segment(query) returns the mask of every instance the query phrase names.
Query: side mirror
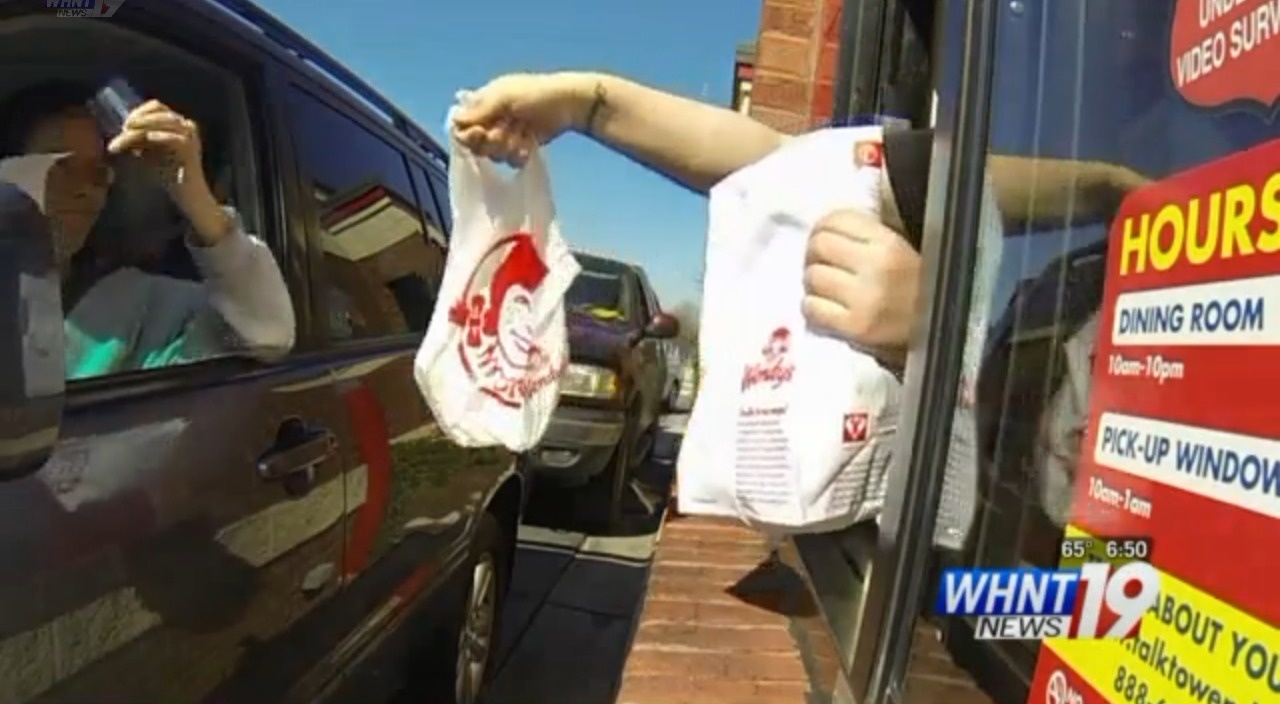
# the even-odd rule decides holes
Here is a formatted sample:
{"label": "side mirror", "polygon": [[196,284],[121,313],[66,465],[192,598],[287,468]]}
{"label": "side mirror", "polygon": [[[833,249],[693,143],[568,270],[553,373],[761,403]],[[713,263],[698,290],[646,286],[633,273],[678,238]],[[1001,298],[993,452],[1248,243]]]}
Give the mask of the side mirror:
{"label": "side mirror", "polygon": [[664,313],[656,313],[645,328],[645,336],[657,339],[668,339],[676,337],[679,333],[679,322],[674,316]]}
{"label": "side mirror", "polygon": [[53,451],[59,436],[65,388],[63,313],[61,305],[61,284],[56,262],[50,224],[37,203],[16,185],[0,181],[0,480],[17,478],[39,471]]}

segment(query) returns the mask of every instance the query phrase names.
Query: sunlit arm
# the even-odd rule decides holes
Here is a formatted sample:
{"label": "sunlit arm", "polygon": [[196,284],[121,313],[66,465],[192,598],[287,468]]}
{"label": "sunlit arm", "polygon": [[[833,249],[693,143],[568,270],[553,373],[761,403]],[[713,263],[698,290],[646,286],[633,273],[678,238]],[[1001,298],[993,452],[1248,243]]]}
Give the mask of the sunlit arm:
{"label": "sunlit arm", "polygon": [[695,191],[705,192],[727,175],[760,159],[779,147],[786,136],[741,113],[668,93],[607,74],[580,73],[571,75],[580,107],[576,129],[653,170]]}
{"label": "sunlit arm", "polygon": [[1146,182],[1142,176],[1124,167],[1100,162],[1001,155],[991,155],[988,163],[999,207],[1007,222],[1031,228],[1061,226],[1069,218],[1076,224],[1108,221],[1113,217],[1125,195]]}
{"label": "sunlit arm", "polygon": [[[229,208],[222,208],[218,211],[227,224],[216,243],[208,245],[189,243],[189,250],[204,279],[203,287],[208,306],[216,316],[196,316],[196,320],[211,319],[224,321],[236,335],[238,348],[225,351],[243,351],[265,361],[274,361],[289,352],[295,341],[296,321],[289,292],[282,274],[269,248],[261,240],[246,233],[234,211]],[[188,335],[195,345],[205,341],[225,342],[217,336],[203,332]],[[214,214],[209,212],[209,224],[216,225]],[[205,326],[215,327],[206,321]]]}

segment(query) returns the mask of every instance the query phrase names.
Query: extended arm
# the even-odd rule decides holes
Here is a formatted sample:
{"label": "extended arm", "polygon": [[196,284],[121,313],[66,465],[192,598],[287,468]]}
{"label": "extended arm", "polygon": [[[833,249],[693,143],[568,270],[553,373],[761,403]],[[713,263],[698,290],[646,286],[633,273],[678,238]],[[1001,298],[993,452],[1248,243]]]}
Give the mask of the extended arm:
{"label": "extended arm", "polygon": [[741,113],[657,90],[616,76],[594,73],[570,74],[579,106],[576,129],[653,170],[696,191],[705,192],[727,175],[760,159],[779,147],[787,139],[785,135]]}
{"label": "extended arm", "polygon": [[1126,193],[1146,182],[1144,178],[1125,167],[1101,162],[1003,155],[991,155],[988,164],[999,207],[1006,220],[1029,227],[1060,226],[1070,217],[1074,223],[1103,222],[1112,219]]}
{"label": "extended arm", "polygon": [[[197,314],[192,324],[201,329],[189,331],[189,345],[209,348],[195,351],[192,356],[201,357],[212,353],[243,352],[265,361],[271,361],[285,355],[295,342],[295,316],[288,290],[280,270],[269,248],[260,240],[245,233],[231,210],[225,208],[222,212],[227,224],[225,232],[213,245],[188,244],[190,251],[203,276],[204,297],[213,315]],[[215,331],[224,324],[229,327],[236,340],[219,339]]]}

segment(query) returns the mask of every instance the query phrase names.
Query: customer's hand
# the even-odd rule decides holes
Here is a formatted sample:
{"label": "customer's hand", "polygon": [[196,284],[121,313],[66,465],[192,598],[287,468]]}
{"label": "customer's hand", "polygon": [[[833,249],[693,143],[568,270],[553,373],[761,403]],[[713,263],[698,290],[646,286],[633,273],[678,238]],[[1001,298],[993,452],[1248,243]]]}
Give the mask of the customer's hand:
{"label": "customer's hand", "polygon": [[919,312],[920,256],[901,236],[872,216],[858,210],[841,210],[830,213],[816,225],[808,243],[805,262],[803,312],[808,323],[836,334],[890,364],[899,365],[905,361],[906,352]]}
{"label": "customer's hand", "polygon": [[546,143],[568,130],[580,127],[590,106],[593,82],[583,74],[567,73],[546,74],[511,74],[495,79],[474,93],[473,102],[456,111],[452,128],[453,137],[475,154],[515,165],[523,164],[534,147]]}
{"label": "customer's hand", "polygon": [[203,172],[202,147],[199,128],[195,122],[156,100],[150,100],[133,110],[126,119],[122,131],[107,146],[112,153],[136,153],[146,162],[155,168],[166,188],[191,225],[194,245],[213,246],[231,233],[234,223],[214,197]]}
{"label": "customer's hand", "polygon": [[186,172],[202,170],[202,147],[199,130],[196,123],[157,100],[149,100],[133,110],[127,117],[120,133],[114,137],[108,145],[108,150],[115,154],[133,152],[158,168],[181,168]]}

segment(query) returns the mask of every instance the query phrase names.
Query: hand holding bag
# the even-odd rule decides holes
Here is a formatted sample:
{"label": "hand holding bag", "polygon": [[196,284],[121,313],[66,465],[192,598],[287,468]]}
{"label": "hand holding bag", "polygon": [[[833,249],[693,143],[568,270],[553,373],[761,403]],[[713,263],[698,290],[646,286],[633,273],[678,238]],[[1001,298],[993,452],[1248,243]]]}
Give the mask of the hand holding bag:
{"label": "hand holding bag", "polygon": [[816,222],[834,209],[852,208],[879,215],[881,127],[828,129],[797,138],[764,159],[728,177],[711,191],[700,348],[707,357],[707,374],[698,394],[678,462],[680,513],[734,516],[770,535],[833,530],[876,515],[883,502],[883,490],[897,418],[900,382],[871,356],[854,349],[841,338],[808,328],[801,309],[806,242]]}
{"label": "hand holding bag", "polygon": [[537,151],[512,178],[504,178],[497,165],[453,143],[450,165],[450,200],[454,225],[438,303],[415,361],[415,379],[442,430],[458,444],[469,447],[500,445],[519,453],[539,443],[558,402],[561,376],[569,356],[563,297],[581,268],[559,235],[546,167]]}
{"label": "hand holding bag", "polygon": [[[830,531],[881,517],[902,399],[901,382],[874,358],[840,338],[806,324],[801,308],[806,244],[815,224],[832,210],[855,209],[879,216],[884,170],[884,129],[875,126],[824,130],[797,138],[766,158],[728,177],[712,190],[699,347],[706,360],[707,375],[699,391],[678,460],[678,509],[681,514],[733,516],[775,538],[788,534]],[[972,520],[976,482],[972,404],[964,393],[955,420],[935,542],[950,548],[961,544]],[[962,388],[972,383],[985,339],[987,305],[999,260],[1001,229],[989,186]],[[927,170],[910,184],[917,194],[925,193]]]}

